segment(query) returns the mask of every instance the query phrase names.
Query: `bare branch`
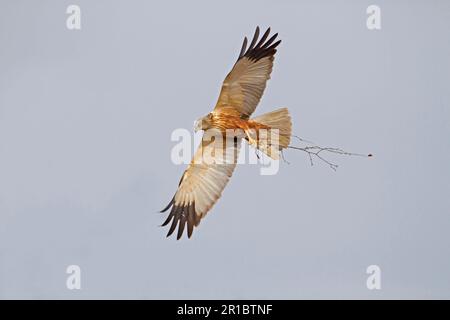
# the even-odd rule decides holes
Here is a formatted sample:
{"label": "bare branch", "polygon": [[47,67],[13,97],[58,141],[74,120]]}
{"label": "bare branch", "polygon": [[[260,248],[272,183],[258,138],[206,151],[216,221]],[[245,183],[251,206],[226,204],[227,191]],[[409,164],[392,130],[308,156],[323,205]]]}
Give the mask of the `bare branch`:
{"label": "bare branch", "polygon": [[[302,147],[289,145],[288,148],[302,151],[306,152],[309,158],[311,166],[315,165],[313,159],[316,158],[322,161],[328,165],[332,170],[337,171],[338,165],[326,159],[323,154],[327,152],[341,155],[354,156],[368,157],[372,157],[372,154],[366,154],[368,155],[357,153],[353,153],[342,150],[344,149],[329,147],[322,147],[315,145],[311,142],[294,135],[292,136],[296,138],[301,142],[306,145]],[[284,160],[284,154],[283,157]]]}
{"label": "bare branch", "polygon": [[284,151],[282,149],[281,152],[282,160],[289,165],[290,163],[291,162],[287,161],[284,155]]}

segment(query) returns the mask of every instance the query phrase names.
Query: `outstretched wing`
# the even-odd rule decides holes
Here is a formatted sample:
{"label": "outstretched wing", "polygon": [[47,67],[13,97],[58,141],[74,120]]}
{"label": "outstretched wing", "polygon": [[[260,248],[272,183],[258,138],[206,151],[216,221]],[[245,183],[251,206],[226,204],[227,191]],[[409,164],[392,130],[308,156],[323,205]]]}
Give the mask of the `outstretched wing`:
{"label": "outstretched wing", "polygon": [[[162,226],[166,226],[172,220],[167,236],[170,236],[178,225],[177,240],[181,238],[186,225],[188,237],[191,237],[194,227],[198,226],[201,220],[207,213],[220,197],[235,168],[241,141],[241,139],[231,138],[224,141],[223,146],[218,146],[214,143],[207,143],[202,141],[190,164],[184,173],[180,181],[179,186],[173,198],[166,208],[160,212],[165,212],[171,208],[169,215]],[[217,150],[223,154],[219,161]]]}
{"label": "outstretched wing", "polygon": [[276,48],[282,40],[274,42],[278,34],[276,34],[266,41],[270,33],[269,27],[259,41],[259,28],[257,26],[252,42],[247,50],[247,38],[245,37],[238,59],[231,71],[224,80],[218,101],[213,112],[221,112],[239,114],[241,118],[248,119],[255,109],[259,102],[266,86],[267,80],[270,79]]}

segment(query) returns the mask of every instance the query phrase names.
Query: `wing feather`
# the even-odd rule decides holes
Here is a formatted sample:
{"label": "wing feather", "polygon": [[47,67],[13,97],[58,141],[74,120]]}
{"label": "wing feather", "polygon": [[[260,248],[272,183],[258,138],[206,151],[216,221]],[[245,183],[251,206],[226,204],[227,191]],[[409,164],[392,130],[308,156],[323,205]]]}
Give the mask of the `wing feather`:
{"label": "wing feather", "polygon": [[213,112],[219,113],[223,112],[236,114],[245,119],[249,118],[256,108],[264,92],[267,81],[270,77],[273,66],[274,56],[276,52],[276,47],[280,44],[281,40],[274,42],[279,34],[275,34],[266,41],[270,34],[270,27],[258,41],[260,31],[258,26],[248,49],[246,49],[247,43],[247,38],[245,37],[238,59],[230,72],[225,78],[217,103]]}
{"label": "wing feather", "polygon": [[236,143],[234,137],[225,141],[222,151],[226,160],[231,159],[232,161],[223,163],[213,162],[206,162],[202,160],[204,153],[211,154],[211,148],[215,148],[214,143],[207,144],[201,143],[190,164],[184,173],[180,182],[178,189],[170,203],[163,211],[171,210],[168,216],[162,225],[165,226],[172,222],[167,235],[168,236],[172,235],[178,226],[177,239],[181,238],[186,228],[189,239],[192,235],[194,228],[198,226],[201,220],[208,212],[220,197],[234,170],[236,165],[240,145],[240,141]]}

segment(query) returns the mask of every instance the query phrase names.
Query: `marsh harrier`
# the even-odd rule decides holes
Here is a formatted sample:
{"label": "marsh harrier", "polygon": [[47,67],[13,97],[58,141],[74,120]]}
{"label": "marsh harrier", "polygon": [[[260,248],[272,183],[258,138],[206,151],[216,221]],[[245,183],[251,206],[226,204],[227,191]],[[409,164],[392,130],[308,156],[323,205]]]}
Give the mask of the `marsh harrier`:
{"label": "marsh harrier", "polygon": [[[250,117],[259,103],[271,74],[275,53],[281,40],[276,41],[278,33],[270,37],[270,28],[260,37],[260,31],[258,26],[249,47],[246,36],[237,60],[232,69],[223,82],[220,94],[214,110],[205,116],[197,120],[194,126],[194,131],[215,129],[223,133],[229,129],[240,129],[244,134],[238,137],[231,137],[225,136],[226,142],[223,149],[227,157],[229,152],[235,161],[237,158],[238,150],[243,139],[273,159],[278,159],[280,151],[289,146],[291,135],[291,120],[287,108],[279,109],[251,119]],[[169,214],[162,227],[171,223],[167,236],[171,235],[178,226],[177,239],[180,239],[186,227],[188,238],[192,235],[193,231],[220,197],[236,166],[236,161],[221,163],[207,163],[200,160],[205,152],[209,152],[213,144],[202,141],[187,169],[183,173],[176,192],[169,204],[161,212],[171,209]],[[277,144],[274,150],[274,145],[259,143],[257,132],[262,129],[276,129],[278,133]]]}

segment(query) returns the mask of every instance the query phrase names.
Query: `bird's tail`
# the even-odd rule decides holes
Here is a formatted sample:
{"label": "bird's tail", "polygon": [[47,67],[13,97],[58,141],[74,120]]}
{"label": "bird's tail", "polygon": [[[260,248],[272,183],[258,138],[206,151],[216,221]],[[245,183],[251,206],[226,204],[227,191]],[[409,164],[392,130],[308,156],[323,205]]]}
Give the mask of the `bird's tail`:
{"label": "bird's tail", "polygon": [[249,143],[273,159],[279,159],[279,155],[281,150],[289,146],[291,138],[291,132],[292,124],[290,115],[287,108],[281,108],[276,110],[251,119],[251,121],[262,126],[262,128],[266,128],[267,134],[262,135],[260,129],[259,132],[251,131],[247,132],[247,139]]}

